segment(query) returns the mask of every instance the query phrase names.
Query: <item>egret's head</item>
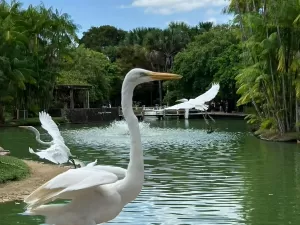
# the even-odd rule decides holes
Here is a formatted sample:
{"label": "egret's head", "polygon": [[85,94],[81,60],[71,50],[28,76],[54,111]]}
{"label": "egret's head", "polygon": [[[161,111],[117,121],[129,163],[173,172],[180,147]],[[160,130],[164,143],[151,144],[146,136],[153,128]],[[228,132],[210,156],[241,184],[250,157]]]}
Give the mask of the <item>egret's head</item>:
{"label": "egret's head", "polygon": [[19,128],[27,129],[28,130],[32,131],[36,131],[36,129],[34,127],[30,126],[19,126]]}
{"label": "egret's head", "polygon": [[176,102],[185,102],[189,100],[186,99],[178,99],[180,100],[176,100]]}
{"label": "egret's head", "polygon": [[161,80],[175,80],[180,79],[183,77],[180,75],[168,73],[154,72],[147,70],[138,68],[134,68],[136,69],[133,69],[126,75],[125,80],[128,82],[133,83],[136,85],[152,81]]}

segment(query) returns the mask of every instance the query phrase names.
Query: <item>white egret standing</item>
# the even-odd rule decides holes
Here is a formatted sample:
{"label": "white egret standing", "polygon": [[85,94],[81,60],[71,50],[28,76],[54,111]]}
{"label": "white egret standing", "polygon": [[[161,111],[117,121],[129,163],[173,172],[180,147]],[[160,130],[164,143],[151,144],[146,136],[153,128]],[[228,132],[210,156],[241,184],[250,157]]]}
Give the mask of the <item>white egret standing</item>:
{"label": "white egret standing", "polygon": [[[77,169],[71,169],[55,177],[37,189],[24,200],[28,205],[25,214],[30,215],[42,215],[46,217],[46,224],[65,225],[95,225],[110,221],[116,217],[122,210],[124,206],[135,199],[139,194],[142,189],[144,178],[144,164],[142,146],[138,120],[133,111],[132,104],[133,91],[136,86],[142,83],[158,80],[168,80],[179,79],[182,77],[174,74],[153,72],[143,69],[132,69],[126,76],[122,85],[122,99],[121,104],[124,117],[128,125],[131,141],[130,158],[127,170],[124,178],[120,180],[115,172],[101,169],[96,166],[88,167],[84,167]],[[56,199],[70,199],[71,202],[64,204],[59,204],[43,205]]]}
{"label": "white egret standing", "polygon": [[40,135],[39,131],[35,128],[31,126],[20,126],[18,127],[23,128],[32,131],[36,136],[36,140],[41,144],[51,146],[47,149],[43,150],[39,150],[35,153],[32,148],[28,148],[30,153],[38,155],[40,158],[45,159],[52,162],[56,164],[62,164],[68,162],[69,158],[73,163],[73,164],[76,169],[76,165],[72,157],[75,157],[71,154],[70,150],[65,144],[63,137],[62,137],[57,125],[52,119],[50,115],[48,113],[44,112],[39,112],[39,119],[41,123],[42,128],[46,130],[53,140],[49,142],[45,142],[40,139]]}

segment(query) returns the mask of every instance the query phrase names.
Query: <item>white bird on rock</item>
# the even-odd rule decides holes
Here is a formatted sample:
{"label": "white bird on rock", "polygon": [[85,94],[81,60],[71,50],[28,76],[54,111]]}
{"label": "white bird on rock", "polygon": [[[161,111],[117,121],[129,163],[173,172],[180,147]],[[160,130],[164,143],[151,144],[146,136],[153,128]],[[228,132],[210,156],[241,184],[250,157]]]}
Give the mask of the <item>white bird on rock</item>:
{"label": "white bird on rock", "polygon": [[205,103],[210,101],[215,98],[215,97],[219,91],[220,85],[215,83],[214,83],[210,89],[204,93],[197,97],[193,99],[189,99],[189,100],[184,98],[176,101],[181,102],[183,102],[166,108],[164,109],[167,110],[175,109],[176,110],[181,109],[185,109],[185,118],[188,119],[189,115],[189,109],[190,109],[194,108],[201,111],[205,111],[207,110],[209,106],[206,104]]}
{"label": "white bird on rock", "polygon": [[49,142],[45,142],[40,139],[40,135],[39,131],[35,128],[31,126],[20,126],[18,127],[23,128],[32,131],[36,136],[36,140],[41,144],[51,146],[47,149],[43,150],[39,150],[39,148],[36,153],[32,148],[29,147],[29,151],[30,153],[38,155],[40,158],[45,159],[52,162],[56,164],[62,164],[68,162],[70,157],[70,159],[75,167],[76,168],[73,158],[74,157],[71,153],[69,148],[67,147],[61,134],[56,123],[54,122],[49,114],[45,112],[39,112],[39,119],[41,123],[42,128],[46,130],[53,140]]}
{"label": "white bird on rock", "polygon": [[[131,141],[130,158],[127,170],[115,167],[99,166],[84,167],[77,169],[71,169],[55,177],[37,189],[23,200],[27,203],[27,211],[23,214],[28,215],[41,215],[46,217],[46,224],[65,225],[94,225],[107,222],[119,215],[125,205],[134,200],[139,194],[142,189],[144,180],[144,164],[142,146],[138,120],[133,111],[132,106],[132,100],[134,88],[141,83],[160,80],[169,80],[180,79],[181,75],[154,72],[142,69],[133,69],[127,73],[122,85],[122,99],[121,104],[124,117],[128,125]],[[67,199],[71,200],[69,203],[44,205],[57,199]],[[120,180],[120,169],[121,169],[126,176]]]}

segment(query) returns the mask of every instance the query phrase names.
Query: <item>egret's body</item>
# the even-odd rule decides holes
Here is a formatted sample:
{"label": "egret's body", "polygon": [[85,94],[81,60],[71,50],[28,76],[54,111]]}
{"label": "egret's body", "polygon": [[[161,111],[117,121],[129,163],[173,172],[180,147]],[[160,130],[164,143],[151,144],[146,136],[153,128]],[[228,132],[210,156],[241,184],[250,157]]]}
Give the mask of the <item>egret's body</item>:
{"label": "egret's body", "polygon": [[73,156],[70,151],[70,150],[66,145],[62,136],[55,122],[54,122],[49,114],[45,112],[40,112],[39,115],[39,119],[41,123],[42,128],[45,129],[52,138],[52,141],[48,142],[45,142],[40,139],[40,135],[39,131],[35,128],[31,126],[19,126],[19,127],[27,129],[35,133],[36,137],[36,140],[41,144],[50,146],[50,147],[44,150],[40,150],[38,149],[36,153],[32,148],[28,148],[30,153],[38,155],[40,158],[45,159],[52,162],[56,164],[61,164],[65,163],[69,161],[70,157],[73,162],[74,165],[76,169],[76,166],[72,158]]}
{"label": "egret's body", "polygon": [[[114,219],[122,210],[125,205],[135,199],[139,194],[142,189],[144,178],[144,166],[141,139],[138,121],[132,109],[132,99],[134,87],[139,84],[155,80],[161,80],[180,79],[181,76],[172,74],[156,73],[150,71],[139,69],[133,69],[125,77],[122,87],[122,108],[124,117],[128,125],[131,140],[130,159],[127,170],[118,167],[102,166],[97,166],[83,167],[75,170],[71,169],[57,176],[37,189],[24,200],[28,205],[26,214],[33,215],[42,215],[46,216],[46,223],[58,225],[94,225],[103,223]],[[43,205],[56,199],[70,199],[71,203],[55,205]],[[124,178],[119,177],[123,174]]]}

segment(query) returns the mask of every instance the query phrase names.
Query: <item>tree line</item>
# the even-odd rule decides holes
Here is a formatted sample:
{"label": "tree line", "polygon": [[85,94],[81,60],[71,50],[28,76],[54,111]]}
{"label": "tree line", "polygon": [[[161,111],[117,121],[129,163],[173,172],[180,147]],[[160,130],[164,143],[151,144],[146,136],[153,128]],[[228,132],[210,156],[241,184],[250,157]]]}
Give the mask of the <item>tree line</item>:
{"label": "tree line", "polygon": [[300,64],[299,42],[300,2],[293,0],[231,0],[223,12],[233,14],[235,19],[229,24],[215,25],[209,22],[201,22],[194,27],[182,22],[172,22],[164,29],[152,27],[143,27],[127,31],[108,25],[92,27],[79,39],[76,34],[78,27],[67,14],[61,14],[56,10],[39,5],[22,9],[21,4],[15,1],[10,4],[0,0],[0,122],[4,122],[4,114],[19,109],[26,109],[33,112],[54,107],[53,93],[56,84],[88,84],[92,86],[90,99],[92,106],[99,107],[104,104],[119,105],[121,84],[126,73],[133,67],[139,67],[156,71],[177,73],[183,75],[182,81],[155,82],[142,85],[135,90],[134,101],[142,105],[173,104],[177,98],[194,98],[210,88],[211,82],[220,82],[220,92],[215,101],[228,100],[229,111],[236,111],[238,106],[249,105],[247,121],[262,130],[267,129],[282,133],[298,130],[298,103],[300,95],[299,68]]}

